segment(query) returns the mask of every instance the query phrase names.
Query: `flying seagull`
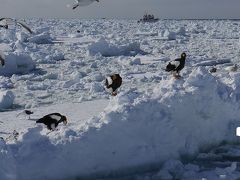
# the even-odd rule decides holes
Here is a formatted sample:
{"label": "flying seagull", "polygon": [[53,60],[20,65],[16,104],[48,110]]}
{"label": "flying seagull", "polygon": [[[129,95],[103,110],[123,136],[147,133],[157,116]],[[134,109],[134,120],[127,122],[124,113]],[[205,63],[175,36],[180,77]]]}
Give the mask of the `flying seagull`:
{"label": "flying seagull", "polygon": [[33,33],[31,29],[26,25],[23,23],[11,18],[0,18],[0,22],[1,22],[5,21],[5,25],[0,25],[3,27],[7,29],[8,29],[9,24],[15,23],[20,26],[24,28],[31,34]]}
{"label": "flying seagull", "polygon": [[76,0],[76,4],[73,5],[72,9],[75,9],[79,6],[87,6],[91,4],[96,1],[99,2],[99,0]]}

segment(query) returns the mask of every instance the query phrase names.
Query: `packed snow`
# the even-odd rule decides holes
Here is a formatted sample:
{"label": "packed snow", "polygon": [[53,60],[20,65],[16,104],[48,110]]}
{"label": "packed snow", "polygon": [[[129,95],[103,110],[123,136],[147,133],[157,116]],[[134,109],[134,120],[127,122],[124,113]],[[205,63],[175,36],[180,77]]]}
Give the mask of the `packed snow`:
{"label": "packed snow", "polygon": [[[240,115],[240,99],[239,88],[240,74],[238,69],[231,71],[233,67],[239,64],[239,40],[240,22],[228,20],[161,20],[155,23],[138,23],[132,20],[83,20],[29,19],[25,21],[30,26],[34,33],[29,35],[20,28],[0,29],[0,49],[6,63],[0,70],[0,138],[0,179],[10,180],[15,179],[87,179],[177,179],[236,179],[240,177],[238,160],[240,156],[239,139],[236,135],[236,130],[240,123],[238,119]],[[56,131],[50,131],[42,124],[35,124],[36,120],[50,113],[58,112],[68,117],[68,125],[59,124]],[[168,61],[179,58],[182,52],[186,52],[187,58],[185,67],[181,72],[181,79],[175,79],[171,73],[165,72],[165,67]],[[116,96],[112,97],[104,85],[106,77],[115,73],[119,73],[124,81]],[[23,109],[30,109],[35,113],[28,117],[23,113]],[[208,72],[211,67],[217,67],[216,73]]]}

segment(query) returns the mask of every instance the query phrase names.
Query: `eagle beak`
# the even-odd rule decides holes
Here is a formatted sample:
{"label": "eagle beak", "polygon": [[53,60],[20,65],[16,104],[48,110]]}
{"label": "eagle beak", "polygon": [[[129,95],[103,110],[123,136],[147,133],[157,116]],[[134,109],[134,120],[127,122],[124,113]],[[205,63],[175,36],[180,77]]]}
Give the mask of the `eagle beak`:
{"label": "eagle beak", "polygon": [[64,122],[63,120],[63,124],[66,125],[67,125],[67,118]]}

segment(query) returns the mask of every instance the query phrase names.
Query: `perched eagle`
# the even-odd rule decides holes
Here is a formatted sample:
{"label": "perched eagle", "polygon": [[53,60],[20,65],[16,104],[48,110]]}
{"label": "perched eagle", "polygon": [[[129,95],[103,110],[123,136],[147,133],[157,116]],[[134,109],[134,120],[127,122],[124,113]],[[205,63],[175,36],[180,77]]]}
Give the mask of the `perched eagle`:
{"label": "perched eagle", "polygon": [[181,58],[176,59],[172,61],[170,61],[166,67],[166,71],[168,72],[172,72],[170,71],[174,72],[176,77],[180,77],[179,72],[180,74],[180,71],[184,68],[185,64],[186,57],[186,53],[182,53],[181,56]]}
{"label": "perched eagle", "polygon": [[120,87],[122,83],[122,79],[120,75],[118,74],[114,74],[112,75],[111,75],[106,78],[105,85],[107,89],[111,88],[112,90],[112,95],[115,96],[117,95],[117,91],[116,90]]}
{"label": "perched eagle", "polygon": [[35,122],[38,123],[42,123],[46,125],[49,130],[55,130],[59,123],[63,122],[66,126],[67,122],[67,120],[66,116],[62,115],[59,113],[53,113],[46,115]]}

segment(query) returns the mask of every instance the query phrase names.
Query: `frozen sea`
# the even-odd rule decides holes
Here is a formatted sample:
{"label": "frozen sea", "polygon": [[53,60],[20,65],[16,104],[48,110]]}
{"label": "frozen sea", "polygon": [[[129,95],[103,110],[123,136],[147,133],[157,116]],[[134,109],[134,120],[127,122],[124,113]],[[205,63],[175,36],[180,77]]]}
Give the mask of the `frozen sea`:
{"label": "frozen sea", "polygon": [[[61,179],[110,179],[163,180],[167,179],[212,180],[219,179],[234,180],[240,178],[240,141],[236,134],[236,129],[240,124],[240,72],[238,68],[240,64],[240,20],[160,20],[155,23],[139,23],[135,20],[100,19],[96,20],[72,19],[19,19],[34,31],[31,35],[23,27],[12,24],[8,29],[0,29],[0,55],[5,59],[5,65],[0,67],[0,138],[0,180]],[[58,112],[67,116],[69,123],[65,126],[61,123],[55,131],[50,131],[43,125],[39,125],[34,122],[46,114]],[[178,80],[165,70],[166,63],[179,57],[183,51],[187,54],[186,64],[181,73],[182,77]],[[115,73],[119,73],[124,81],[116,96],[112,97],[109,91],[104,87],[105,77]],[[34,113],[29,119],[22,113],[24,109],[31,109]],[[217,68],[215,74],[209,71],[213,68]],[[18,134],[14,134],[14,129]]]}

